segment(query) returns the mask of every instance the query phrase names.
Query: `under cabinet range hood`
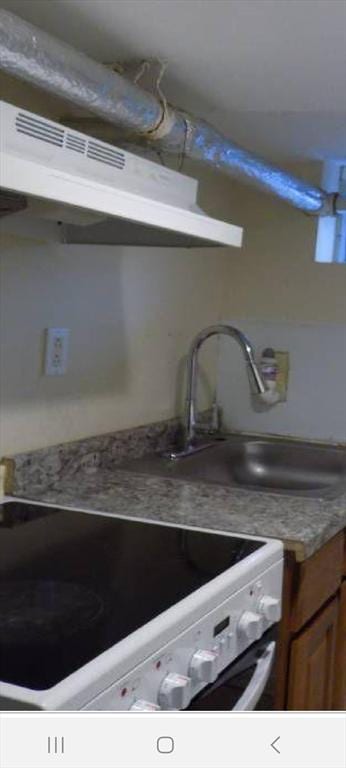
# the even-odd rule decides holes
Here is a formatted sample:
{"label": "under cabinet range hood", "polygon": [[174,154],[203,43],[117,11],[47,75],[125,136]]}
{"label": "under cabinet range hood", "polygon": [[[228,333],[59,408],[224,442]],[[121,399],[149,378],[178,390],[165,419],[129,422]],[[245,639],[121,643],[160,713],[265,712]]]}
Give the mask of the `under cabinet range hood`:
{"label": "under cabinet range hood", "polygon": [[111,245],[178,246],[182,247],[220,245],[241,247],[242,228],[207,216],[197,205],[198,181],[121,149],[4,102],[0,102],[1,155],[0,178],[3,203],[0,213],[15,221],[42,220],[60,223],[54,230],[65,243]]}

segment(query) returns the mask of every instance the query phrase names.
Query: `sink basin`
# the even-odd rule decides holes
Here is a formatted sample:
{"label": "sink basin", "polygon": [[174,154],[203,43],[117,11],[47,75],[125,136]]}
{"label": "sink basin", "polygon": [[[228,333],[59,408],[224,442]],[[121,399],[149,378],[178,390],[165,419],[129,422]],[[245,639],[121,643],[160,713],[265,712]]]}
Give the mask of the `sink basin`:
{"label": "sink basin", "polygon": [[320,497],[338,495],[346,489],[346,450],[338,447],[290,441],[235,438],[230,438],[189,456],[172,460],[157,456],[146,457],[128,462],[122,468],[179,479],[196,480],[265,492]]}

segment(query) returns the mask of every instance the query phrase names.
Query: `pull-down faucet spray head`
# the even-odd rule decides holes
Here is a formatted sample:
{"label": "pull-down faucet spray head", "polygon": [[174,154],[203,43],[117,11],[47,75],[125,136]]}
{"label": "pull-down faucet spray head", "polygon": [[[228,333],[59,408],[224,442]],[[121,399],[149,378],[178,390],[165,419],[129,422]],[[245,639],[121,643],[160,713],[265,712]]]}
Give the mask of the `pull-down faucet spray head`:
{"label": "pull-down faucet spray head", "polygon": [[215,335],[227,335],[235,339],[238,343],[243,353],[246,363],[249,367],[256,390],[261,396],[267,391],[261,375],[255,362],[253,349],[250,342],[245,335],[239,330],[231,325],[221,324],[208,327],[197,334],[191,345],[188,357],[187,370],[187,390],[185,424],[185,436],[186,448],[192,445],[195,437],[196,425],[196,405],[198,362],[198,352],[205,340]]}

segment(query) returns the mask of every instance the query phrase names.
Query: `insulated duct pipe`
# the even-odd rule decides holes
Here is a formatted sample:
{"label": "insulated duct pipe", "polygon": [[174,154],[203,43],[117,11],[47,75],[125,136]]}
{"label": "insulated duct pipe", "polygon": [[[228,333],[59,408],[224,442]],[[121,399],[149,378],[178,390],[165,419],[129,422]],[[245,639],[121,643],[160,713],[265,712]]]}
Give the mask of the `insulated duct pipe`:
{"label": "insulated duct pipe", "polygon": [[183,153],[188,157],[198,160],[231,176],[246,180],[270,192],[306,213],[318,215],[330,215],[334,213],[335,196],[288,173],[274,166],[235,144],[204,121],[165,105],[157,98],[121,76],[9,12],[0,9],[0,66],[2,70],[88,110],[131,133],[156,143],[164,151],[175,154]]}

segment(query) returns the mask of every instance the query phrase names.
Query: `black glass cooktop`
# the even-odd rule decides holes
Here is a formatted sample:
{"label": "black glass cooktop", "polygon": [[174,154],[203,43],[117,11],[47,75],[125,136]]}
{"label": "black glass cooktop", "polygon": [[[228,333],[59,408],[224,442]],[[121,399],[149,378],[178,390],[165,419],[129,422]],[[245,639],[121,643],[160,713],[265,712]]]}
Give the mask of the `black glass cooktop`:
{"label": "black glass cooktop", "polygon": [[263,543],[240,538],[75,511],[16,501],[0,504],[0,680],[35,689],[42,689],[50,687],[230,567],[261,547]]}

